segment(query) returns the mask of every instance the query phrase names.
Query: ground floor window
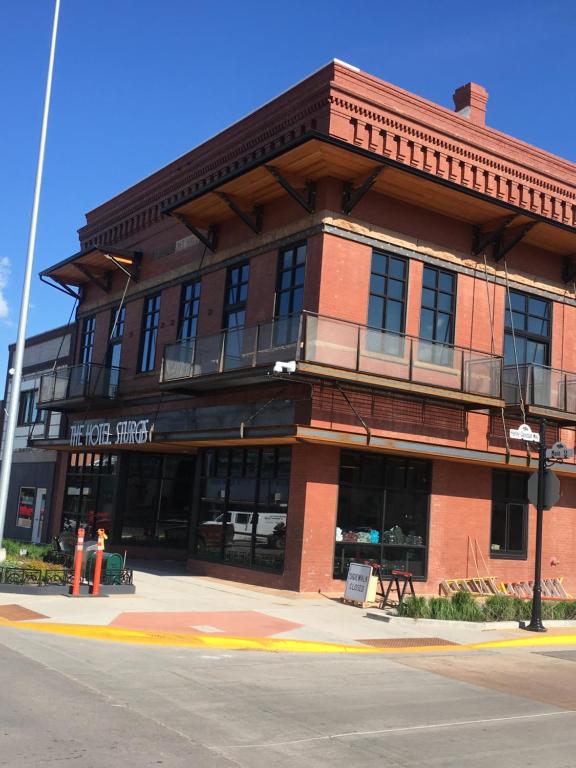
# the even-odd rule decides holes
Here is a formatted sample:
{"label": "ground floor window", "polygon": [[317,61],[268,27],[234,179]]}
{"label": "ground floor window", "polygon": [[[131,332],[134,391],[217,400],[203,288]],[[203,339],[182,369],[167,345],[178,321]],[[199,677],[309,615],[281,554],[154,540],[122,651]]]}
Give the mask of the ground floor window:
{"label": "ground floor window", "polygon": [[201,495],[195,533],[194,553],[197,557],[254,568],[262,568],[278,572],[283,572],[286,532],[291,452],[289,447],[247,448],[224,448],[204,450],[202,456]]}
{"label": "ground floor window", "polygon": [[491,558],[527,559],[527,542],[528,514],[527,485],[528,475],[524,473],[499,470],[494,470],[492,480],[492,506],[490,552]]}
{"label": "ground floor window", "polygon": [[126,479],[125,490],[122,496],[120,515],[121,543],[129,545],[153,545],[184,548],[188,546],[189,528],[193,491],[195,458],[134,452],[126,455]]}
{"label": "ground floor window", "polygon": [[95,538],[98,528],[103,528],[109,533],[111,529],[117,486],[118,464],[118,456],[106,453],[74,453],[69,456],[62,519],[62,530],[74,533],[80,527],[85,528],[87,538]]}
{"label": "ground floor window", "polygon": [[346,578],[350,561],[369,560],[382,564],[386,572],[396,569],[409,570],[418,579],[426,578],[431,467],[430,462],[343,450],[341,456],[339,498],[335,541],[334,578]]}

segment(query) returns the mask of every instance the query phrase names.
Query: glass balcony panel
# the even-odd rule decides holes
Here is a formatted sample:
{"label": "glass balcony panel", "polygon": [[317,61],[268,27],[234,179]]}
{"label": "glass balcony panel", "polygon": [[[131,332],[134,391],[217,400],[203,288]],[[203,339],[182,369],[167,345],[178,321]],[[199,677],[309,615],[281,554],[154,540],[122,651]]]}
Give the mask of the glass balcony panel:
{"label": "glass balcony panel", "polygon": [[250,367],[255,364],[256,354],[257,326],[230,329],[225,332],[224,337],[224,353],[222,371],[228,371]]}
{"label": "glass balcony panel", "polygon": [[359,371],[367,373],[404,380],[410,380],[410,367],[411,339],[398,334],[377,329],[369,328],[360,328]]}
{"label": "glass balcony panel", "polygon": [[463,350],[452,346],[421,339],[413,339],[412,369],[412,382],[452,389],[462,389],[462,381]]}
{"label": "glass balcony panel", "polygon": [[277,361],[288,362],[297,358],[300,332],[301,315],[295,315],[288,317],[275,319],[273,322],[261,324],[258,333],[257,354],[256,365],[271,364]]}
{"label": "glass balcony panel", "polygon": [[175,344],[168,345],[165,350],[163,370],[163,381],[169,381],[188,378],[192,376],[195,356],[196,339],[188,339]]}
{"label": "glass balcony panel", "polygon": [[347,323],[315,316],[306,316],[306,361],[352,370],[357,370],[357,359],[359,326]]}
{"label": "glass balcony panel", "polygon": [[565,411],[572,414],[576,414],[576,375],[572,374],[566,374],[565,383]]}
{"label": "glass balcony panel", "polygon": [[81,400],[85,398],[97,398],[114,399],[118,397],[120,380],[120,368],[87,363],[58,369],[52,373],[42,375],[41,380],[39,398],[39,404],[56,403],[68,400]]}
{"label": "glass balcony panel", "polygon": [[223,332],[218,334],[205,337],[196,337],[195,352],[192,375],[197,376],[213,374],[219,372],[220,368],[220,361],[223,349],[224,336]]}
{"label": "glass balcony panel", "polygon": [[501,360],[491,355],[467,350],[463,350],[463,385],[464,391],[473,394],[477,394],[492,397],[500,397],[502,369]]}

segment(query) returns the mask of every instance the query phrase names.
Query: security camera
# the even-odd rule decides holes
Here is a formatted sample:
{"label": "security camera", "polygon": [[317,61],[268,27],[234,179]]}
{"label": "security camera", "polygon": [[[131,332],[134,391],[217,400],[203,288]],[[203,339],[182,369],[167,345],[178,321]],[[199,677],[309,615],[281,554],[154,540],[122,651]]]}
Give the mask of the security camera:
{"label": "security camera", "polygon": [[286,362],[278,361],[274,363],[273,372],[279,374],[285,373],[290,374],[295,373],[296,369],[296,361],[292,361]]}
{"label": "security camera", "polygon": [[10,368],[8,371],[8,373],[11,377],[12,376],[15,374],[15,370],[14,368]]}

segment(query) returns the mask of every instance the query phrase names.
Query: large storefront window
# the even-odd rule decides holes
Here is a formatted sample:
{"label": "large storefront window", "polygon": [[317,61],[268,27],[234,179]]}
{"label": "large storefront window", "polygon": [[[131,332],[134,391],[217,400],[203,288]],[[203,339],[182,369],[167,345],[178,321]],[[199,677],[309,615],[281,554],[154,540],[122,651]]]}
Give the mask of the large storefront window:
{"label": "large storefront window", "polygon": [[105,453],[74,453],[70,455],[68,469],[62,520],[62,531],[76,532],[79,527],[85,528],[87,538],[96,537],[98,528],[104,528],[108,533],[111,531],[117,484],[118,464],[118,455]]}
{"label": "large storefront window", "polygon": [[382,564],[386,573],[396,569],[411,571],[416,579],[426,579],[430,481],[431,472],[429,462],[348,451],[343,451],[341,457],[339,499],[335,547],[334,578],[345,578],[351,561],[374,561]]}
{"label": "large storefront window", "polygon": [[203,452],[201,500],[195,535],[195,553],[197,557],[249,567],[282,572],[284,565],[284,551],[286,532],[291,450],[287,447],[211,449]]}
{"label": "large storefront window", "polygon": [[185,548],[188,543],[189,526],[194,474],[194,458],[177,456],[131,453],[126,456],[127,466],[126,491],[123,506],[121,536],[122,543],[129,545],[154,545]]}

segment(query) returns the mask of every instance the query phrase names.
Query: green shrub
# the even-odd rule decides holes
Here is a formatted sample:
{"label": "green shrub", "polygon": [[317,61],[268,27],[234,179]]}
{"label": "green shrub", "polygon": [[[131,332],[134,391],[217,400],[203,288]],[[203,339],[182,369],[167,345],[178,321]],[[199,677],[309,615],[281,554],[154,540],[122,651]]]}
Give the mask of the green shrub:
{"label": "green shrub", "polygon": [[464,592],[459,592],[451,596],[452,607],[456,619],[462,621],[476,621],[474,622],[484,621],[484,614],[482,609],[474,599],[470,593]]}
{"label": "green shrub", "polygon": [[430,618],[430,613],[427,599],[424,597],[420,597],[410,597],[404,600],[398,611],[398,615],[411,618]]}
{"label": "green shrub", "polygon": [[502,595],[493,595],[487,598],[483,606],[484,617],[486,621],[512,621],[516,619],[517,608],[513,600],[509,597]]}
{"label": "green shrub", "polygon": [[453,620],[457,619],[456,610],[451,600],[443,597],[429,599],[430,618],[444,620]]}

